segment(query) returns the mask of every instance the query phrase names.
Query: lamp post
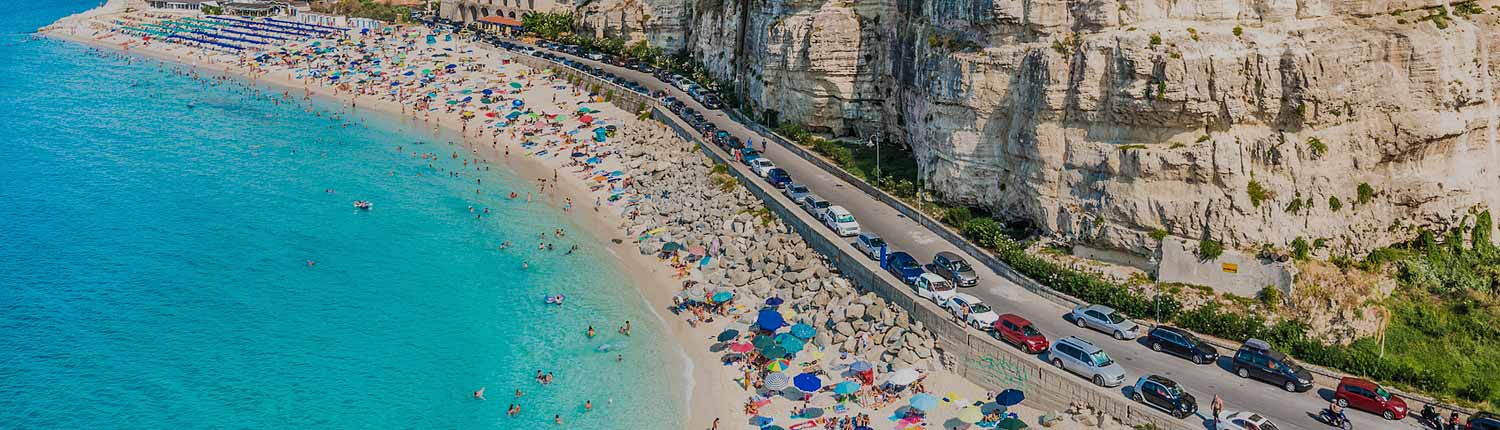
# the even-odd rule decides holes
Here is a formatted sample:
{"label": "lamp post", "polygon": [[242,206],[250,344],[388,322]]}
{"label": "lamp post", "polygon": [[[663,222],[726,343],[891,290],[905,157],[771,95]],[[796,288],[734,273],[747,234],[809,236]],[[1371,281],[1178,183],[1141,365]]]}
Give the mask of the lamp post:
{"label": "lamp post", "polygon": [[879,140],[879,133],[874,133],[867,140],[871,146],[872,144],[876,150],[876,164],[875,175],[877,183],[883,175],[880,165],[881,160]]}

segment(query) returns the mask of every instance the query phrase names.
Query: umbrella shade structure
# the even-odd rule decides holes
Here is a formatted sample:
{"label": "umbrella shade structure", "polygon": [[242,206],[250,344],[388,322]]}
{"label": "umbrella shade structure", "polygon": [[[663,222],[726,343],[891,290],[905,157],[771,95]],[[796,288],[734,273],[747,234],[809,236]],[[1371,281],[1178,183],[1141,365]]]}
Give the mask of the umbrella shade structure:
{"label": "umbrella shade structure", "polygon": [[873,366],[870,362],[861,360],[855,362],[850,365],[850,370],[857,372],[864,372],[873,369]]}
{"label": "umbrella shade structure", "polygon": [[767,364],[767,370],[774,372],[781,372],[785,370],[790,367],[790,361],[783,358],[779,358],[774,360]]}
{"label": "umbrella shade structure", "polygon": [[797,323],[792,326],[789,331],[795,337],[802,339],[812,339],[816,334],[816,329],[810,325],[803,323]]}
{"label": "umbrella shade structure", "polygon": [[490,95],[491,95],[495,92],[491,89],[485,89],[481,91],[482,94],[487,96]]}
{"label": "umbrella shade structure", "polygon": [[789,333],[784,332],[779,334],[775,335],[774,339],[778,345],[783,345],[789,341],[793,341],[797,340],[794,336]]}
{"label": "umbrella shade structure", "polygon": [[723,342],[731,340],[739,336],[739,331],[732,329],[727,329],[717,335],[716,339],[720,342]]}
{"label": "umbrella shade structure", "polygon": [[754,346],[749,343],[740,342],[731,344],[728,349],[732,352],[742,354],[747,353],[753,350]]}
{"label": "umbrella shade structure", "polygon": [[895,385],[909,385],[919,379],[921,375],[915,369],[909,368],[905,368],[897,371],[891,374],[888,380],[891,383]]}
{"label": "umbrella shade structure", "polygon": [[778,306],[784,302],[784,300],[778,297],[772,297],[767,300],[766,303],[767,306]]}
{"label": "umbrella shade structure", "polygon": [[713,302],[720,303],[726,302],[734,298],[734,293],[727,291],[721,291],[714,294],[711,298]]}
{"label": "umbrella shade structure", "polygon": [[757,320],[757,325],[760,329],[768,331],[774,331],[785,325],[785,319],[781,314],[772,309],[763,309],[758,313]]}
{"label": "umbrella shade structure", "polygon": [[512,82],[508,85],[511,87],[517,89],[523,88],[524,85],[518,82]]}
{"label": "umbrella shade structure", "polygon": [[802,373],[793,378],[793,385],[801,391],[810,393],[815,392],[821,388],[823,384],[816,374],[809,373]]}
{"label": "umbrella shade structure", "polygon": [[936,408],[939,402],[937,397],[927,393],[919,393],[911,398],[909,402],[910,406],[913,408],[924,411],[930,411]]}
{"label": "umbrella shade structure", "polygon": [[959,421],[970,424],[976,423],[982,420],[984,415],[980,407],[973,406],[963,408],[959,411],[956,417]]}
{"label": "umbrella shade structure", "polygon": [[702,246],[695,245],[688,248],[687,251],[692,255],[700,255],[698,256],[706,255],[706,249]]}
{"label": "umbrella shade structure", "polygon": [[795,354],[802,351],[805,347],[805,342],[794,337],[791,337],[778,344],[790,354]]}
{"label": "umbrella shade structure", "polygon": [[995,401],[996,403],[1007,407],[1016,405],[1024,401],[1025,397],[1024,392],[1014,389],[1006,389],[997,396]]}
{"label": "umbrella shade structure", "polygon": [[594,118],[590,115],[585,115],[579,118],[580,122],[585,123],[585,124],[593,122]]}
{"label": "umbrella shade structure", "polygon": [[513,106],[518,108],[524,105],[524,101],[523,101],[519,99],[515,99],[511,101]]}
{"label": "umbrella shade structure", "polygon": [[771,390],[783,390],[790,386],[792,381],[790,377],[784,373],[777,371],[766,376],[765,381],[765,386]]}
{"label": "umbrella shade structure", "polygon": [[850,381],[844,381],[835,385],[833,389],[834,393],[844,395],[852,394],[859,391],[861,386],[858,382]]}
{"label": "umbrella shade structure", "polygon": [[1015,430],[1024,429],[1028,427],[1026,423],[1016,418],[1007,418],[997,423],[996,428],[1004,430]]}
{"label": "umbrella shade structure", "polygon": [[[668,242],[663,245],[662,250],[667,252],[676,251],[683,248],[683,245],[677,242]],[[588,159],[591,160],[597,160],[597,157]],[[588,161],[592,163],[597,161]]]}
{"label": "umbrella shade structure", "polygon": [[775,344],[774,340],[771,336],[763,335],[758,335],[753,338],[751,344],[757,349],[763,350],[772,346]]}
{"label": "umbrella shade structure", "polygon": [[762,354],[767,357],[779,359],[783,359],[788,356],[788,350],[780,345],[774,345],[763,350],[762,349]]}

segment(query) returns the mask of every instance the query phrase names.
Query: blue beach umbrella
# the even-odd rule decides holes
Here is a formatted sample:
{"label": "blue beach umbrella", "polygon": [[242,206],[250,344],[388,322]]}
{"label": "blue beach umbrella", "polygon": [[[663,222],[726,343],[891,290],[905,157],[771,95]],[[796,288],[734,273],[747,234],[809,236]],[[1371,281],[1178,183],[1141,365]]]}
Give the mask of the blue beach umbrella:
{"label": "blue beach umbrella", "polygon": [[778,306],[784,302],[784,300],[778,297],[772,297],[767,300],[766,303],[767,306]]}
{"label": "blue beach umbrella", "polygon": [[772,309],[766,309],[760,311],[757,318],[757,326],[763,330],[769,331],[773,331],[785,325],[784,319],[780,313]]}
{"label": "blue beach umbrella", "polygon": [[822,382],[815,374],[809,373],[802,373],[793,378],[793,385],[803,392],[815,392],[822,387]]}
{"label": "blue beach umbrella", "polygon": [[861,387],[859,383],[852,381],[844,381],[834,386],[833,390],[835,394],[846,395],[857,392]]}
{"label": "blue beach umbrella", "polygon": [[873,369],[873,366],[870,362],[861,360],[855,362],[850,365],[850,370],[857,372],[864,372]]}
{"label": "blue beach umbrella", "polygon": [[602,160],[598,157],[591,157],[586,160],[586,163],[591,164],[598,164],[602,162]]}
{"label": "blue beach umbrella", "polygon": [[996,403],[1007,407],[1016,405],[1024,401],[1025,397],[1024,392],[1014,389],[1006,389],[996,396]]}
{"label": "blue beach umbrella", "polygon": [[524,102],[520,99],[515,99],[511,102],[514,107],[518,107],[518,108],[524,105]]}
{"label": "blue beach umbrella", "polygon": [[792,337],[778,344],[790,354],[794,355],[805,348],[805,344],[802,340]]}
{"label": "blue beach umbrella", "polygon": [[796,323],[790,329],[790,333],[795,336],[802,339],[809,339],[815,336],[816,332],[816,328],[804,323]]}
{"label": "blue beach umbrella", "polygon": [[939,401],[937,397],[927,393],[919,393],[910,399],[909,403],[912,408],[924,411],[931,411],[938,405]]}
{"label": "blue beach umbrella", "polygon": [[487,95],[491,95],[493,94],[493,90],[489,89],[484,89],[482,92],[482,94]]}

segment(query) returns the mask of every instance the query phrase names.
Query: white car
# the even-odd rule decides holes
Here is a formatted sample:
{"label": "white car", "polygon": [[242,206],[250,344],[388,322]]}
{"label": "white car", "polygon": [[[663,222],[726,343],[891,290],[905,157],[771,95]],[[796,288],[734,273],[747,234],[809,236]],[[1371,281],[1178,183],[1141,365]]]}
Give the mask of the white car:
{"label": "white car", "polygon": [[883,238],[871,232],[863,232],[858,235],[853,244],[854,247],[862,253],[872,259],[879,260],[881,250],[886,247],[886,243]]}
{"label": "white car", "polygon": [[838,235],[842,237],[854,236],[860,234],[860,227],[858,223],[850,212],[840,206],[834,205],[825,209],[821,216],[822,222]]}
{"label": "white car", "polygon": [[974,296],[964,293],[957,293],[941,305],[951,313],[960,318],[967,324],[977,329],[984,330],[993,330],[993,324],[997,321],[999,316],[987,305]]}
{"label": "white car", "polygon": [[922,273],[917,279],[913,286],[918,296],[932,301],[937,304],[942,305],[955,296],[957,291],[953,284],[940,276],[930,273]]}
{"label": "white car", "polygon": [[1226,411],[1219,414],[1219,426],[1216,430],[1281,430],[1277,426],[1268,419],[1256,413],[1245,411],[1236,411],[1232,412]]}
{"label": "white car", "polygon": [[757,158],[752,160],[749,164],[750,167],[755,174],[760,177],[765,178],[770,170],[771,169],[776,167],[769,159],[763,158]]}

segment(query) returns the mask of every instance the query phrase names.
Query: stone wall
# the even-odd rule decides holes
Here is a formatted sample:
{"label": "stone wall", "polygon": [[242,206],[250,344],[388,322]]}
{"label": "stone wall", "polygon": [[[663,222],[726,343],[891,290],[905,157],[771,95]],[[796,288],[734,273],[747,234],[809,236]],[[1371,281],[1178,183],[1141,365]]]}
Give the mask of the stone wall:
{"label": "stone wall", "polygon": [[1196,253],[1197,243],[1170,236],[1162,241],[1158,281],[1166,283],[1181,283],[1210,286],[1217,291],[1230,293],[1243,297],[1256,297],[1263,288],[1273,287],[1282,291],[1284,297],[1290,297],[1293,290],[1293,282],[1297,273],[1296,267],[1288,262],[1263,260],[1245,253],[1229,250],[1218,258],[1206,261],[1199,259]]}

